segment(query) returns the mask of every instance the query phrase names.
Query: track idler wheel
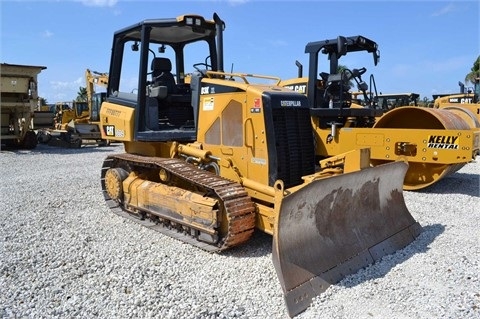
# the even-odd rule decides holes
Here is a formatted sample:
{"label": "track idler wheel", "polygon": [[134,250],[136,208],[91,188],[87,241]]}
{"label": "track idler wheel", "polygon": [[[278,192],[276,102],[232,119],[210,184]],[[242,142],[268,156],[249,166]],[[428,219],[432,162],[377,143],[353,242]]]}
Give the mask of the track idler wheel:
{"label": "track idler wheel", "polygon": [[[376,128],[408,129],[457,130],[470,130],[470,125],[460,116],[448,110],[440,109],[434,109],[419,107],[402,107],[391,110],[379,118],[374,126]],[[457,171],[467,163],[443,164],[419,162],[409,162],[409,167],[405,177],[403,190],[417,190],[422,189],[435,183],[441,179]],[[381,160],[371,159],[372,165],[376,166],[390,162],[387,160]]]}
{"label": "track idler wheel", "polygon": [[123,201],[123,182],[128,176],[128,172],[121,168],[112,168],[107,170],[105,174],[105,189],[109,197],[113,200],[119,202]]}

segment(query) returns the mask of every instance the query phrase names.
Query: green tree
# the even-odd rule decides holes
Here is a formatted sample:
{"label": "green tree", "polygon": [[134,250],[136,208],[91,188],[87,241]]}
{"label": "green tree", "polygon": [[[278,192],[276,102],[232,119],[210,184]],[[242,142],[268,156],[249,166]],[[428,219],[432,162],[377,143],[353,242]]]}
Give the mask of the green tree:
{"label": "green tree", "polygon": [[469,82],[474,83],[476,78],[480,78],[480,56],[478,56],[471,69],[471,72],[468,73],[465,78],[465,82]]}
{"label": "green tree", "polygon": [[87,100],[87,91],[86,87],[79,87],[79,91],[77,92],[77,96],[76,101],[79,102],[86,102]]}

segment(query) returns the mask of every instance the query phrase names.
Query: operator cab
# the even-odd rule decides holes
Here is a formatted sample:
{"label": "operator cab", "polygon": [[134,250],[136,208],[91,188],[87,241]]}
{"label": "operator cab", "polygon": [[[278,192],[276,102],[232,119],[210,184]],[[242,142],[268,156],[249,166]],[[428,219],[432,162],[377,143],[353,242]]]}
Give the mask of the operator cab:
{"label": "operator cab", "polygon": [[391,110],[398,107],[407,106],[418,106],[418,100],[420,95],[416,93],[412,93],[404,93],[384,94],[380,93],[378,96],[378,100],[377,105],[385,111]]}
{"label": "operator cab", "polygon": [[[375,108],[375,99],[372,95],[367,93],[369,86],[363,81],[361,76],[366,72],[366,68],[355,69],[339,68],[339,59],[348,52],[365,51],[372,53],[375,65],[377,65],[380,57],[377,43],[363,36],[357,36],[347,37],[339,36],[335,39],[311,42],[306,45],[305,51],[309,56],[309,68],[307,90],[307,95],[311,108],[311,115],[316,116],[319,122],[319,126],[326,127],[331,125],[336,127],[349,126],[368,126],[375,121],[375,117],[381,115],[382,111]],[[362,92],[366,105],[362,108],[355,108],[351,107],[352,103],[351,87],[354,82],[357,86],[358,90]],[[329,68],[329,73],[324,72],[318,73],[319,67],[319,53],[326,54],[330,63]],[[372,75],[370,78],[370,86],[376,87]]]}
{"label": "operator cab", "polygon": [[[138,141],[166,141],[170,140],[187,141],[195,141],[198,112],[192,105],[199,105],[200,91],[200,81],[207,70],[222,71],[221,53],[216,52],[222,48],[217,45],[217,39],[223,32],[224,24],[215,13],[212,21],[196,15],[186,15],[170,19],[156,19],[146,20],[116,32],[114,38],[106,101],[112,103],[133,108],[136,113],[134,127],[134,139]],[[196,70],[188,76],[185,70],[186,65]]]}

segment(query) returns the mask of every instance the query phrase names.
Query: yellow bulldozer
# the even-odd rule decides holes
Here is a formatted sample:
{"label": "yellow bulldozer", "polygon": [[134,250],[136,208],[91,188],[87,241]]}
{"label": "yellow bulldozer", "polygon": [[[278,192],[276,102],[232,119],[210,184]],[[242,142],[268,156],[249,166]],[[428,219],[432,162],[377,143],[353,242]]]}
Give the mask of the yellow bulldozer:
{"label": "yellow bulldozer", "polygon": [[[371,149],[371,164],[374,166],[403,159],[409,163],[403,186],[405,190],[418,190],[426,188],[459,169],[474,159],[479,152],[480,132],[473,128],[459,115],[451,111],[413,106],[405,106],[389,110],[380,105],[374,77],[370,75],[368,84],[361,78],[366,72],[366,68],[352,69],[345,68],[339,72],[339,59],[347,53],[365,51],[372,54],[376,66],[380,57],[377,43],[363,36],[339,37],[333,39],[311,42],[306,45],[305,51],[309,56],[308,77],[303,77],[299,63],[298,77],[282,81],[281,85],[306,95],[311,106],[311,114],[316,144],[316,156],[321,159],[343,153],[355,149],[367,147]],[[329,72],[319,72],[319,53],[325,54],[330,61]],[[358,104],[357,99],[352,97],[350,82],[353,82],[363,94],[362,104]]]}
{"label": "yellow bulldozer", "polygon": [[78,119],[88,118],[89,112],[87,102],[81,101],[68,101],[66,102],[57,102],[53,107],[53,112],[55,113],[54,122],[54,128],[58,130],[63,130],[67,131],[69,123]]}
{"label": "yellow bulldozer", "polygon": [[[368,147],[348,152],[316,163],[309,104],[306,96],[280,86],[280,78],[242,73],[227,73],[223,71],[223,35],[225,24],[215,13],[210,20],[198,15],[183,15],[175,18],[149,19],[114,32],[106,100],[101,104],[100,117],[103,138],[123,142],[125,152],[108,156],[105,160],[101,172],[101,186],[108,206],[117,214],[157,231],[210,252],[218,252],[248,242],[256,229],[273,236],[272,259],[283,290],[289,315],[294,316],[307,308],[313,298],[344,277],[407,245],[417,237],[421,229],[406,207],[403,196],[402,183],[408,164],[401,161],[370,167]],[[131,87],[130,76],[138,78],[138,82]],[[186,73],[186,63],[190,63],[192,72]]]}

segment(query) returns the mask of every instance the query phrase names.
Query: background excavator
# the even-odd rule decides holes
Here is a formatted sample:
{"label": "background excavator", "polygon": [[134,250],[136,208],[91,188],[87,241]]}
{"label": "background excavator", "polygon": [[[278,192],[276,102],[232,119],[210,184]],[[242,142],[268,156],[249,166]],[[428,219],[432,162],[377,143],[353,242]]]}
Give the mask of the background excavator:
{"label": "background excavator", "polygon": [[106,92],[96,92],[95,88],[98,86],[106,89],[108,85],[108,73],[101,73],[96,71],[92,71],[86,68],[85,77],[86,80],[87,104],[90,111],[89,118],[89,122],[94,123],[97,125],[99,124],[101,103],[105,100],[106,96]]}
{"label": "background excavator", "polygon": [[[340,36],[335,39],[307,43],[305,50],[309,55],[309,66],[308,77],[302,77],[301,67],[297,78],[282,81],[281,85],[307,95],[309,103],[312,107],[311,114],[316,140],[316,156],[321,159],[343,153],[350,150],[366,147],[371,148],[371,164],[374,166],[402,159],[408,161],[409,168],[406,174],[403,186],[405,190],[418,190],[429,186],[461,168],[478,154],[480,142],[480,131],[471,129],[468,123],[455,112],[445,110],[411,106],[405,106],[387,111],[378,103],[378,98],[374,76],[370,76],[368,85],[362,78],[367,69],[345,69],[338,72],[338,60],[347,53],[365,51],[372,54],[375,66],[380,59],[377,43],[363,36],[344,37]],[[357,104],[350,91],[350,82],[356,83],[359,91],[363,92],[363,105]],[[318,73],[319,65],[319,53],[325,54],[330,61],[329,72]]]}
{"label": "background excavator", "polygon": [[[369,168],[369,148],[352,151],[316,164],[309,105],[306,96],[281,87],[279,78],[239,73],[224,73],[223,68],[223,32],[226,24],[214,13],[212,21],[197,15],[185,15],[174,18],[145,20],[114,33],[106,101],[101,106],[100,119],[103,138],[124,142],[125,153],[109,155],[105,160],[101,172],[101,184],[107,204],[117,214],[172,237],[211,252],[224,250],[248,242],[255,228],[273,236],[272,259],[283,290],[289,315],[294,316],[307,308],[314,297],[344,277],[409,244],[422,229],[408,211],[403,198],[402,182],[408,165],[401,161]],[[132,87],[128,81],[133,71],[138,77],[138,83]],[[184,71],[186,63],[193,65],[191,74]]]}
{"label": "background excavator", "polygon": [[86,141],[93,141],[100,146],[108,145],[110,141],[102,139],[99,123],[99,118],[100,106],[106,96],[106,92],[95,92],[95,86],[106,88],[108,84],[108,74],[91,71],[87,68],[85,72],[87,99],[85,101],[60,102],[55,105],[56,109],[55,114],[55,123],[53,128],[39,130],[37,134],[39,141],[54,146],[79,148]]}

